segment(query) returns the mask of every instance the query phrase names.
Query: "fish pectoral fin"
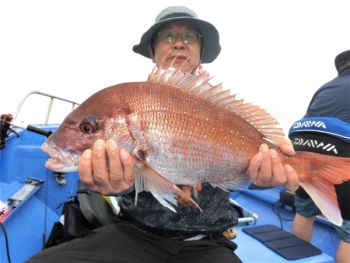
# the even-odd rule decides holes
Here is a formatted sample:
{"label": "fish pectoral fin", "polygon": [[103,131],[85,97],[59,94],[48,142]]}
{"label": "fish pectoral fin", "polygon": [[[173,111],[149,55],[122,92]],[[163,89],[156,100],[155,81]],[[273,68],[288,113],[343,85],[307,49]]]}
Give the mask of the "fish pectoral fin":
{"label": "fish pectoral fin", "polygon": [[195,205],[202,211],[196,202],[188,195],[174,184],[172,183],[162,176],[152,168],[144,161],[135,155],[133,155],[135,162],[136,170],[137,168],[135,179],[135,187],[136,195],[135,202],[137,202],[137,196],[139,192],[145,191],[149,192],[164,206],[175,212],[176,212],[173,206],[168,203],[169,202],[177,207],[177,196],[180,196],[187,200],[191,202]]}

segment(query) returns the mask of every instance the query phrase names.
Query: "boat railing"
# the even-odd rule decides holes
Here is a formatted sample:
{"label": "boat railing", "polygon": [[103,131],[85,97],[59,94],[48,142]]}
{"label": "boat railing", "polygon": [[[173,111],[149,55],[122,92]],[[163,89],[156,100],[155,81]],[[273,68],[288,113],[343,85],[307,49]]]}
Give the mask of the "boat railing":
{"label": "boat railing", "polygon": [[[56,114],[60,114],[60,120],[62,121],[65,116],[71,111],[75,109],[79,104],[77,102],[46,93],[39,91],[31,91],[22,98],[19,102],[14,115],[15,119],[19,119],[17,118],[25,113],[23,113],[23,105],[28,101],[28,97],[32,95],[38,95],[44,97],[46,97],[50,100],[47,102],[47,106],[46,110],[42,108],[42,103],[38,102],[40,100],[36,99],[35,102],[29,107],[31,112],[34,108],[38,108],[39,104],[40,106],[40,115],[44,117],[44,120],[41,119],[40,124],[48,124],[50,120],[50,116],[52,116],[52,112],[53,106],[55,101],[59,101],[64,103],[68,104],[72,105],[70,106],[65,105],[65,110],[62,110],[63,106],[62,107],[62,103],[58,106],[59,110],[56,110]],[[26,110],[25,114],[28,114]]]}

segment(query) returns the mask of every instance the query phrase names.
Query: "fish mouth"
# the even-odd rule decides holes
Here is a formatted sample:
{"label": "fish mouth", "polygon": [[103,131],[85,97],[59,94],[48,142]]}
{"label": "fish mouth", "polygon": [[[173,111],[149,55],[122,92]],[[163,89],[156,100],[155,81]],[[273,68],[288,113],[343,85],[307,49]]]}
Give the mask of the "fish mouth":
{"label": "fish mouth", "polygon": [[77,166],[77,158],[74,156],[70,154],[65,154],[61,152],[58,148],[54,147],[52,147],[46,143],[44,143],[40,148],[52,158],[50,159],[46,162],[45,167],[51,170],[59,172],[64,171],[75,171]]}

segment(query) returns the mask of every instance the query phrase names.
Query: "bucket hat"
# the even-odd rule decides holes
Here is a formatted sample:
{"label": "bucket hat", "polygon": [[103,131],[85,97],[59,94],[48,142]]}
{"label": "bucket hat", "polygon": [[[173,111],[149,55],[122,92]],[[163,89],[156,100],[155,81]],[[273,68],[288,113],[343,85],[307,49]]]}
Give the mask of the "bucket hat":
{"label": "bucket hat", "polygon": [[157,30],[164,25],[170,22],[179,21],[186,22],[191,24],[198,28],[203,38],[203,46],[205,46],[205,50],[204,54],[202,58],[202,63],[210,63],[214,61],[217,57],[221,51],[221,47],[219,41],[219,34],[216,28],[210,23],[205,21],[198,18],[197,14],[188,8],[183,6],[172,6],[166,8],[162,10],[156,18],[154,23],[142,36],[139,44],[133,46],[133,51],[146,57],[150,58],[147,48],[150,43],[151,45],[152,37]]}

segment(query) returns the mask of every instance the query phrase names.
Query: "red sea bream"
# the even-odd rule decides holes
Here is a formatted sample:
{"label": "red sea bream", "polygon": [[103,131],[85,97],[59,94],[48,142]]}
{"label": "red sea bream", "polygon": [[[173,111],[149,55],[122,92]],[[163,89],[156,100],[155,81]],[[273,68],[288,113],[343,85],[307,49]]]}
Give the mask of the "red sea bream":
{"label": "red sea bream", "polygon": [[205,73],[195,76],[170,68],[153,71],[146,82],[123,83],[98,91],[68,115],[63,122],[42,147],[52,158],[46,164],[47,168],[58,171],[77,171],[78,160],[84,150],[89,149],[98,138],[117,140],[119,148],[124,148],[131,153],[134,159],[136,171],[135,189],[136,194],[142,191],[148,191],[165,206],[174,211],[177,195],[185,198],[197,205],[194,200],[175,185],[197,185],[206,181],[215,186],[230,190],[247,188],[251,181],[251,176],[247,171],[250,160],[257,152],[260,144],[267,143],[269,147],[277,150],[283,162],[291,164],[298,173],[301,184],[314,200],[326,217],[335,224],[340,225],[342,221],[333,185],[350,179],[350,159],[298,151],[294,157],[287,156],[279,151],[278,145],[284,142],[284,135],[281,129],[276,127],[277,121],[260,107],[245,103],[231,95],[229,90],[222,90],[221,85],[211,86]]}

